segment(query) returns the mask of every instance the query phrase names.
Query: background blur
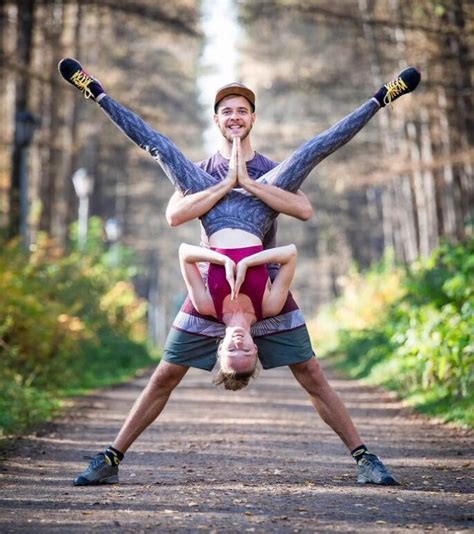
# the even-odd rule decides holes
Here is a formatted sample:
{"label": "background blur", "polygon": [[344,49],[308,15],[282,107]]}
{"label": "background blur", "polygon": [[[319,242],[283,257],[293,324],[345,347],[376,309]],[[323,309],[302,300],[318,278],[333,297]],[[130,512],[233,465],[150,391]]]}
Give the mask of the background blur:
{"label": "background blur", "polygon": [[71,178],[79,170],[92,181],[88,216],[97,216],[113,230],[102,236],[108,247],[121,243],[131,248],[138,268],[133,280],[140,295],[150,301],[153,339],[161,342],[183,296],[184,286],[178,271],[177,250],[180,241],[198,242],[198,222],[170,230],[163,213],[173,190],[158,165],[126,139],[91,102],[87,101],[58,76],[57,63],[63,56],[74,56],[103,83],[108,93],[132,109],[175,142],[193,160],[205,159],[213,149],[212,135],[208,131],[212,110],[209,102],[218,86],[237,79],[255,89],[258,120],[254,129],[254,148],[279,161],[305,140],[328,127],[372,95],[378,87],[408,65],[416,65],[422,70],[422,83],[416,93],[397,102],[392,110],[383,110],[357,138],[318,167],[302,187],[315,207],[316,216],[306,224],[280,216],[279,243],[295,242],[300,252],[294,292],[306,315],[313,315],[320,305],[337,296],[352,265],[367,268],[392,251],[393,259],[408,265],[420,256],[427,256],[444,236],[458,242],[473,234],[473,147],[474,133],[472,57],[474,8],[468,0],[356,0],[334,1],[251,0],[204,2],[193,0],[83,1],[4,1],[0,1],[0,225],[3,242],[16,237],[33,253],[42,231],[52,238],[49,246],[59,254],[78,245],[69,237],[68,226],[77,220],[79,203]]}

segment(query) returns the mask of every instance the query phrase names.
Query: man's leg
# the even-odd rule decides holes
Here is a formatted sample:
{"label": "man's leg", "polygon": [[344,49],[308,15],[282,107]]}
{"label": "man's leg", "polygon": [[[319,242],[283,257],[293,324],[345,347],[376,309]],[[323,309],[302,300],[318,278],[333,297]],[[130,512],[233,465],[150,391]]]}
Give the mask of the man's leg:
{"label": "man's leg", "polygon": [[[112,447],[124,454],[141,433],[158,417],[165,406],[171,393],[178,385],[190,367],[211,371],[215,364],[218,337],[198,335],[171,327],[167,338],[163,354],[163,358],[143,391],[132,408],[126,420],[114,441]],[[205,328],[212,330],[214,323],[200,316],[188,316],[188,320],[184,317],[187,310],[193,309],[188,298],[175,319],[180,325],[197,330],[199,334]],[[217,329],[216,334],[224,329],[220,323],[215,323]]]}
{"label": "man's leg", "polygon": [[161,361],[157,368],[151,377],[147,385],[138,398],[132,408],[125,422],[119,432],[112,445],[117,450],[124,454],[141,433],[160,415],[166,404],[172,392],[177,386],[185,375],[189,368],[164,361]]}
{"label": "man's leg", "polygon": [[160,414],[164,408],[171,393],[176,387],[187,372],[188,367],[162,361],[154,372],[147,385],[136,401],[112,445],[103,452],[98,453],[92,460],[87,469],[74,479],[73,484],[77,486],[118,482],[118,466],[125,452],[136,439]]}
{"label": "man's leg", "polygon": [[347,447],[356,461],[359,469],[358,483],[371,483],[383,485],[398,485],[397,481],[379,458],[374,454],[369,452],[363,443],[347,410],[342,401],[326,379],[322,370],[315,357],[305,362],[289,366],[297,380],[308,393],[315,408],[323,420],[336,432]]}
{"label": "man's leg", "polygon": [[[255,342],[259,350],[259,357],[264,369],[269,369],[284,366],[289,366],[297,380],[308,393],[315,408],[321,417],[337,434],[350,451],[352,456],[356,460],[359,470],[358,483],[373,483],[385,485],[398,484],[389,471],[377,456],[369,452],[365,446],[349,414],[342,401],[326,379],[322,370],[314,355],[304,318],[296,303],[290,294],[280,315],[275,317],[257,322],[252,328]],[[271,269],[270,274],[272,279],[275,275],[275,270]]]}
{"label": "man's leg", "polygon": [[[166,404],[172,391],[176,388],[190,366],[209,371],[213,370],[216,360],[217,336],[221,336],[224,329],[222,324],[199,315],[194,309],[189,299],[186,299],[171,328],[164,347],[162,360],[153,374],[144,390],[135,403],[112,445],[94,457],[85,471],[75,478],[74,485],[85,485],[111,483],[118,483],[118,465],[123,459],[125,453],[132,444],[147,427],[160,415]],[[202,335],[205,331],[209,335]]]}
{"label": "man's leg", "polygon": [[[314,406],[321,417],[338,435],[351,452],[363,443],[342,401],[326,379],[322,370],[314,355],[308,331],[302,314],[293,298],[290,294],[280,315],[271,319],[271,323],[264,319],[253,326],[252,332],[259,351],[259,357],[264,369],[268,369],[284,366],[289,366],[297,380],[308,393]],[[261,334],[270,328],[274,328],[274,332],[268,332],[269,335]],[[276,273],[273,269],[270,273],[272,279]]]}
{"label": "man's leg", "polygon": [[338,435],[351,452],[363,443],[357,430],[354,425],[346,408],[342,401],[338,395],[328,382],[317,360],[313,357],[305,362],[291,365],[289,366],[295,377],[301,385],[308,393],[315,408],[325,423],[329,425]]}

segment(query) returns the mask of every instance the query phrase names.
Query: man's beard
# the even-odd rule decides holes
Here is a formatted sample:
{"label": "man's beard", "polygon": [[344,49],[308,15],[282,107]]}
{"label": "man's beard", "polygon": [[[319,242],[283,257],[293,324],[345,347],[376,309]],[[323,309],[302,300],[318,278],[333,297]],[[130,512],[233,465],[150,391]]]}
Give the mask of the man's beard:
{"label": "man's beard", "polygon": [[227,131],[226,127],[219,126],[219,129],[224,138],[230,143],[232,143],[234,138],[236,137],[240,137],[241,142],[242,141],[247,138],[250,133],[252,129],[253,125],[250,125],[249,127],[245,129],[243,134],[240,136],[235,136],[227,133]]}

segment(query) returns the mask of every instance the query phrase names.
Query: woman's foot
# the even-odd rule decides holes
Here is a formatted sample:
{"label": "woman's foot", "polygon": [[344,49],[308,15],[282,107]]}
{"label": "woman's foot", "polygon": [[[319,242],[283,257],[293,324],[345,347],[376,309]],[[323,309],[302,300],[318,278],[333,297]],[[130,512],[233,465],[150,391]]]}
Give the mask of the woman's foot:
{"label": "woman's foot", "polygon": [[79,62],[72,58],[63,58],[58,65],[58,70],[65,80],[78,89],[83,93],[86,99],[91,98],[97,102],[101,99],[101,95],[105,96],[105,92],[100,82],[91,76],[84,70]]}
{"label": "woman's foot", "polygon": [[378,92],[374,96],[381,107],[388,105],[401,96],[415,90],[419,83],[421,78],[420,72],[415,67],[409,67],[401,72],[395,80],[389,82],[380,88]]}

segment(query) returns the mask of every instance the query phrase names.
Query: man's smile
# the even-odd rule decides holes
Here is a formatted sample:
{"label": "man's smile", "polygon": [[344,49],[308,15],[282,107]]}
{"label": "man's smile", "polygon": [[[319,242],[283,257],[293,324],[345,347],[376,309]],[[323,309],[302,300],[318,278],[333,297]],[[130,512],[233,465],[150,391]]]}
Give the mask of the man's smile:
{"label": "man's smile", "polygon": [[233,125],[228,125],[227,128],[229,130],[233,133],[240,133],[243,129],[244,131],[244,126],[239,124],[231,124]]}

